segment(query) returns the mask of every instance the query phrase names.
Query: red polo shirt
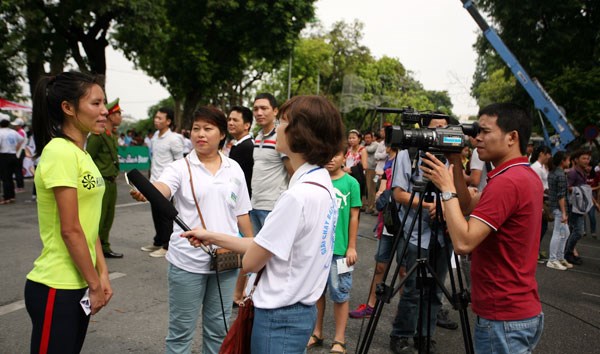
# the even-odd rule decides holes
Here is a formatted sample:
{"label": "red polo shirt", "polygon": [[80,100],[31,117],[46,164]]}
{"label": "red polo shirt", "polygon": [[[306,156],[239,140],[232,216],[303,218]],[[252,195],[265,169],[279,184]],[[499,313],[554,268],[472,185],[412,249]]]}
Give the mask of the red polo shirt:
{"label": "red polo shirt", "polygon": [[530,167],[526,157],[520,157],[506,162],[488,173],[488,183],[482,193],[480,201],[470,216],[480,220],[490,226],[493,230],[480,245],[473,250],[471,271],[472,283],[472,309],[477,315],[490,320],[523,320],[537,315],[542,311],[535,277],[540,239],[543,196],[543,189],[540,179]]}

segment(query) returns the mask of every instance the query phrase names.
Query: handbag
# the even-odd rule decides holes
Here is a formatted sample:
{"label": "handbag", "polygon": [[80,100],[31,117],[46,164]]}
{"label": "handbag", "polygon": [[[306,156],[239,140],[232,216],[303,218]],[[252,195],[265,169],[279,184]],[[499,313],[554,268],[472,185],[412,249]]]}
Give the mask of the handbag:
{"label": "handbag", "polygon": [[219,272],[227,270],[236,269],[242,267],[242,255],[240,254],[224,248],[217,249],[213,249],[213,257],[210,266],[210,270]]}
{"label": "handbag", "polygon": [[238,311],[238,315],[228,332],[222,344],[218,354],[251,354],[251,340],[254,315],[254,307],[252,299],[252,296],[259,280],[264,270],[264,266],[257,275],[249,295],[239,304]]}
{"label": "handbag", "polygon": [[[211,259],[210,270],[219,272],[227,270],[242,268],[242,255],[224,248],[211,248]],[[184,159],[187,165],[190,178],[190,184],[195,205],[203,228],[206,229],[206,227],[196,196],[193,183],[191,169],[189,162],[186,157]]]}

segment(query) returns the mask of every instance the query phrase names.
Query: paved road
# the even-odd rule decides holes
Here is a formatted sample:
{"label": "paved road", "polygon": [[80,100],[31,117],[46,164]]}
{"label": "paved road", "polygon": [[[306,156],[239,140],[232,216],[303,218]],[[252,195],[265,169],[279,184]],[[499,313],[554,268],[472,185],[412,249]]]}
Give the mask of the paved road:
{"label": "paved road", "polygon": [[[120,177],[117,214],[111,238],[114,250],[125,253],[124,259],[108,260],[115,295],[109,306],[92,318],[83,353],[163,353],[168,312],[166,281],[166,260],[150,258],[138,248],[150,242],[153,235],[153,229],[149,204],[134,203],[129,197],[124,182]],[[537,276],[546,320],[544,333],[537,353],[599,353],[600,342],[600,241],[585,237],[580,241],[578,248],[584,260],[584,265],[562,272],[539,266]],[[37,212],[35,203],[26,203],[33,183],[27,180],[26,187],[28,192],[17,195],[17,204],[0,207],[0,237],[3,246],[0,250],[0,276],[2,287],[0,293],[0,353],[27,353],[31,324],[22,303],[25,278],[41,248],[37,227]],[[371,232],[375,217],[362,216],[358,243],[359,259],[354,275],[351,308],[355,307],[366,298],[374,266],[373,255],[377,244]],[[396,297],[384,309],[370,348],[370,353],[388,353],[389,333],[397,302]],[[464,353],[461,332],[438,329],[435,336],[440,353]],[[361,328],[366,322],[351,319],[348,324],[347,339],[349,352],[355,352]],[[314,353],[327,353],[334,333],[331,306],[327,308],[325,329],[326,347]],[[193,346],[194,353],[202,351],[199,331]],[[458,320],[458,313],[451,310],[451,318]],[[543,243],[546,249],[550,238],[548,234]]]}

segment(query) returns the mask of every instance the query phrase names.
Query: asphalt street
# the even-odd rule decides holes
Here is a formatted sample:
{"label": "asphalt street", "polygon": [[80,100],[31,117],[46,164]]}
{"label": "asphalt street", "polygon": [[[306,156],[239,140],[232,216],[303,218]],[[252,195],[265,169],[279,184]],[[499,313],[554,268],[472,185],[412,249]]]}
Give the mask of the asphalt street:
{"label": "asphalt street", "polygon": [[[128,187],[120,176],[117,213],[111,235],[113,250],[124,253],[124,259],[108,259],[114,296],[108,306],[92,318],[82,353],[164,353],[164,340],[166,333],[168,314],[166,275],[167,262],[163,259],[151,258],[139,248],[151,242],[154,233],[149,204],[135,202],[128,196]],[[536,353],[600,353],[600,241],[587,236],[580,241],[577,247],[584,263],[569,271],[558,271],[539,264],[537,276],[545,319],[544,332]],[[17,194],[17,203],[0,206],[0,236],[3,246],[0,250],[0,353],[28,353],[31,325],[23,301],[25,278],[41,249],[38,231],[36,203],[29,202],[33,181],[27,180],[25,193]],[[371,215],[362,215],[361,219],[358,244],[359,261],[355,267],[350,307],[354,308],[366,300],[374,268],[373,256],[377,246],[372,230],[376,218]],[[369,353],[388,353],[389,335],[398,300],[398,295],[385,305],[370,346]],[[434,337],[438,344],[438,353],[465,353],[461,329],[454,331],[438,328]],[[353,354],[368,322],[350,318],[347,329],[348,352]],[[327,353],[334,334],[332,304],[328,303],[324,326],[325,347],[310,351],[316,353]],[[193,353],[201,353],[201,324],[199,323],[193,346]],[[547,249],[551,233],[551,226],[542,244]],[[450,315],[455,321],[459,320],[458,312],[451,310]],[[470,326],[475,316],[469,312]]]}

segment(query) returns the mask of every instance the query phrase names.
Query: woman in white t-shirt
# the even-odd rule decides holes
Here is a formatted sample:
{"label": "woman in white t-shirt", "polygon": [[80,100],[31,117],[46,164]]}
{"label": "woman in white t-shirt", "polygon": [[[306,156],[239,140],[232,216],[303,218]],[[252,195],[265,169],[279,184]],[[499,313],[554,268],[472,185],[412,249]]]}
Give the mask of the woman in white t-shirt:
{"label": "woman in white t-shirt", "polygon": [[[218,152],[226,137],[227,127],[226,116],[220,110],[210,107],[202,107],[193,114],[190,136],[194,149],[184,158],[175,161],[166,167],[154,185],[166,198],[172,198],[182,220],[192,228],[203,227],[196,207],[195,198],[207,228],[237,238],[240,233],[246,237],[253,237],[252,228],[248,214],[251,206],[243,172],[238,163]],[[192,247],[187,240],[179,237],[183,231],[176,223],[172,233],[166,258],[168,262],[169,306],[169,327],[166,342],[166,353],[190,353],[199,313],[202,309],[203,342],[203,353],[217,353],[226,334],[225,321],[230,319],[234,289],[239,270],[222,271],[217,274],[210,270],[210,256],[200,248]],[[145,200],[139,192],[131,192],[134,199]],[[193,189],[190,180],[190,171]]]}
{"label": "woman in white t-shirt", "polygon": [[251,344],[253,353],[303,353],[314,326],[316,315],[316,302],[323,293],[326,283],[332,258],[337,208],[335,196],[329,174],[323,167],[342,147],[344,139],[344,129],[338,110],[326,99],[319,96],[296,96],[280,107],[280,121],[277,128],[277,151],[287,155],[295,171],[289,184],[289,189],[281,195],[274,208],[267,218],[263,227],[254,240],[241,239],[220,233],[201,229],[185,233],[181,236],[196,236],[189,239],[192,244],[199,245],[200,240],[232,249],[244,254],[243,271],[257,272],[265,267],[253,297],[255,312]]}

